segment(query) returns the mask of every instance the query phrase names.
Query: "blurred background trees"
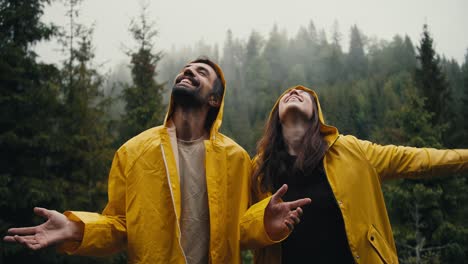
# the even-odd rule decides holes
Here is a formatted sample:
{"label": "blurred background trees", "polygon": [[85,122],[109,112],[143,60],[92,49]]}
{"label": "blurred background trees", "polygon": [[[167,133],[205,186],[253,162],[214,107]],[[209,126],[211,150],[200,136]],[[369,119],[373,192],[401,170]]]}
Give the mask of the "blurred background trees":
{"label": "blurred background trees", "polygon": [[[349,30],[349,44],[344,45],[337,21],[328,35],[311,21],[291,37],[276,24],[266,37],[254,30],[247,39],[239,39],[228,29],[223,47],[200,41],[182,49],[158,50],[157,29],[142,7],[141,13],[129,26],[129,33],[135,40],[135,45],[124,48],[130,63],[117,65],[110,73],[103,73],[94,60],[93,26],[79,24],[80,0],[67,0],[69,24],[60,26],[40,22],[47,0],[0,1],[0,211],[0,231],[4,234],[9,227],[34,225],[43,221],[33,215],[32,207],[41,206],[63,211],[69,209],[101,212],[107,196],[107,175],[113,153],[122,143],[145,129],[160,124],[164,117],[174,77],[187,62],[203,54],[220,63],[227,80],[227,87],[222,132],[233,138],[253,156],[266,119],[277,97],[288,87],[300,84],[318,91],[327,123],[336,126],[342,134],[350,134],[379,143],[442,148],[468,148],[468,51],[462,64],[437,53],[428,25],[421,25],[421,39],[412,40],[407,36],[396,35],[391,41],[369,38],[354,24]],[[420,180],[400,180],[384,183],[383,187],[401,263],[465,263],[468,256],[468,212],[467,175],[450,175],[443,177]],[[34,253],[2,242],[0,263],[126,263],[124,254],[108,258],[93,258],[58,255],[51,249]],[[62,64],[45,64],[38,61],[33,47],[38,41],[57,40],[62,44],[63,58]],[[245,252],[245,263],[251,263],[251,252]]]}

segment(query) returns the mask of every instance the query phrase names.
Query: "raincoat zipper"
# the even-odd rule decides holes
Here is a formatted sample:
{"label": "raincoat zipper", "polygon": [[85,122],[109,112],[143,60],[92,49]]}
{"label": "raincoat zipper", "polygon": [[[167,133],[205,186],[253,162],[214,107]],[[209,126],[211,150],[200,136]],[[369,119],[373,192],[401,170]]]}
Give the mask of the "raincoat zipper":
{"label": "raincoat zipper", "polygon": [[164,153],[163,143],[161,143],[160,148],[161,146],[162,155],[166,171],[167,181],[168,179],[168,185],[170,192],[171,196],[171,200],[173,205],[174,212],[176,216],[176,224],[179,236],[178,237],[178,242],[184,258],[186,264],[187,262],[188,264],[187,259],[184,250],[181,243],[181,231],[178,219],[176,207],[174,200],[174,194],[173,196],[172,186],[168,169],[165,152]]}

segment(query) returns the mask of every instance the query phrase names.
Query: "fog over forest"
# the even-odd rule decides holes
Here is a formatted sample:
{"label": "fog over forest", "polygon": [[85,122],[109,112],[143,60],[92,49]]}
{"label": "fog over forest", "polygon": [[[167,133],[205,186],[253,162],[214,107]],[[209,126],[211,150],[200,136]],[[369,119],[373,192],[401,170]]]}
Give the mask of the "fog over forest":
{"label": "fog over forest", "polygon": [[[432,34],[436,39],[436,50],[450,59],[453,58],[462,64],[468,40],[466,29],[468,18],[463,11],[468,9],[468,2],[461,0],[433,1],[416,0],[412,1],[396,0],[392,1],[354,0],[345,1],[339,0],[322,1],[314,0],[273,1],[263,0],[251,1],[243,0],[220,3],[214,0],[204,0],[200,2],[188,1],[150,1],[102,0],[98,1],[83,1],[80,5],[81,15],[77,21],[88,26],[94,24],[94,33],[93,40],[96,50],[96,61],[100,63],[106,62],[106,69],[128,59],[122,51],[122,46],[134,43],[128,31],[130,20],[138,16],[142,5],[148,5],[148,17],[157,24],[158,36],[155,42],[158,49],[168,52],[173,48],[192,47],[194,43],[203,40],[206,44],[223,46],[229,28],[237,38],[247,40],[253,29],[266,38],[275,23],[281,31],[286,29],[290,38],[294,36],[301,26],[306,26],[312,19],[318,28],[324,29],[329,36],[333,30],[336,21],[342,34],[342,44],[344,49],[348,48],[350,27],[356,24],[368,38],[391,40],[395,34],[407,35],[413,40],[420,38],[422,24],[426,23],[430,25]],[[41,20],[63,26],[67,25],[68,21],[65,15],[67,8],[64,1],[53,1],[44,10],[44,15]],[[46,42],[38,47],[41,60],[56,62],[64,57],[57,50],[57,45]]]}

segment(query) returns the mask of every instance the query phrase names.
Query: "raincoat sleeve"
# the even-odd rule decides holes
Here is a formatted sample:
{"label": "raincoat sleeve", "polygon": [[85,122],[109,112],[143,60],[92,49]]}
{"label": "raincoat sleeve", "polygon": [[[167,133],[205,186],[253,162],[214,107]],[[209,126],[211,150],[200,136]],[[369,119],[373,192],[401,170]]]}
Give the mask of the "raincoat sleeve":
{"label": "raincoat sleeve", "polygon": [[429,176],[440,176],[448,174],[468,171],[468,149],[447,149],[419,148],[390,145],[383,146],[366,141],[354,138],[368,160],[376,170],[379,175],[381,180],[396,178],[413,178]]}
{"label": "raincoat sleeve", "polygon": [[84,235],[81,242],[66,242],[60,245],[57,250],[70,254],[97,256],[108,255],[119,251],[125,248],[126,244],[126,227],[125,212],[126,204],[125,200],[126,180],[125,173],[126,161],[126,152],[123,147],[115,154],[109,175],[108,190],[109,201],[102,214],[88,212],[68,211],[64,213],[70,220],[83,223],[84,225]]}
{"label": "raincoat sleeve", "polygon": [[[250,206],[241,219],[240,224],[241,240],[241,244],[243,248],[253,249],[260,248],[274,244],[282,241],[287,238],[287,236],[277,241],[271,239],[268,235],[265,229],[264,222],[264,216],[265,210],[270,201],[272,197],[270,193],[266,194],[260,194],[260,189],[259,184],[252,184],[251,188],[256,188],[256,192],[264,198],[260,201]],[[256,161],[257,157],[255,157],[252,162],[253,171],[255,171]],[[250,195],[254,197],[258,195]],[[253,194],[253,189],[251,191]]]}

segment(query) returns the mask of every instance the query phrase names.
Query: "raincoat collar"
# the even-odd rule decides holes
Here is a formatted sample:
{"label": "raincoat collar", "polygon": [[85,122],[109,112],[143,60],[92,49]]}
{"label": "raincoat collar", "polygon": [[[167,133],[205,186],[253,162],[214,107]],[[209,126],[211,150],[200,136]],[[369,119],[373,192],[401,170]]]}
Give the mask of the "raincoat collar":
{"label": "raincoat collar", "polygon": [[269,120],[271,120],[274,110],[278,107],[280,99],[287,93],[291,90],[294,89],[304,90],[305,91],[312,95],[315,100],[316,105],[317,103],[318,115],[319,113],[320,130],[321,132],[330,147],[335,142],[339,135],[338,129],[336,127],[328,125],[325,123],[318,96],[315,91],[312,90],[306,87],[299,85],[298,86],[294,86],[289,88],[281,94],[281,95],[277,100],[271,111],[269,116]]}
{"label": "raincoat collar", "polygon": [[[214,140],[221,126],[222,122],[223,113],[224,105],[224,100],[226,92],[226,83],[223,71],[222,70],[218,64],[214,63],[214,65],[219,74],[218,79],[219,77],[221,81],[224,87],[224,88],[221,105],[220,105],[218,113],[216,119],[214,120],[210,130],[210,140]],[[169,120],[172,113],[174,109],[174,103],[172,94],[171,93],[170,103],[169,103],[167,112],[164,121],[164,125],[165,127],[169,127]]]}

